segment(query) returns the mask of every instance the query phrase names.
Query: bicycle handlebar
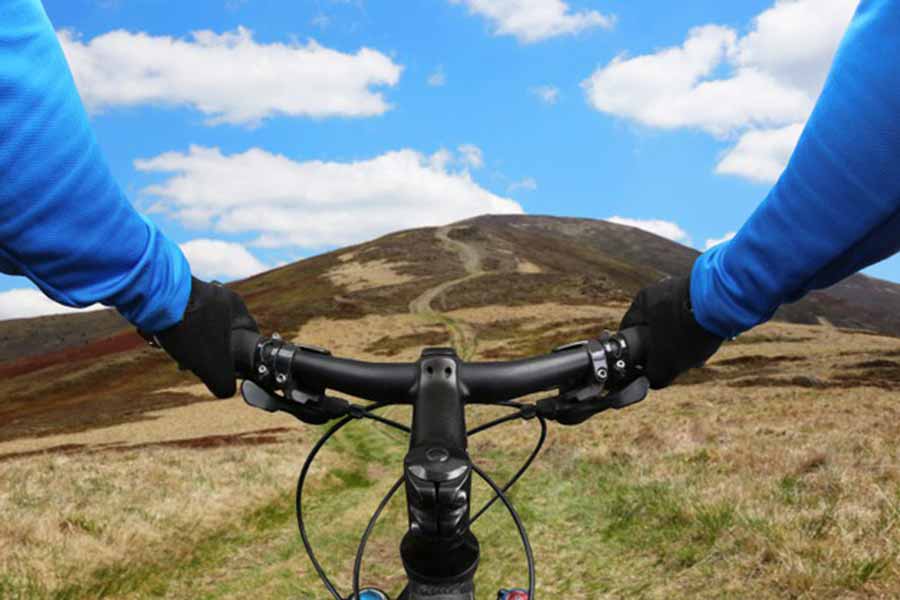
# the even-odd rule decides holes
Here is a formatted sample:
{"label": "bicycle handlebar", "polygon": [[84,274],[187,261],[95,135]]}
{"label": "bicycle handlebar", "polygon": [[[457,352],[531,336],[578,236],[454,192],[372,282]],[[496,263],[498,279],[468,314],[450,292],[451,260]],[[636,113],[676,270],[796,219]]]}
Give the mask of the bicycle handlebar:
{"label": "bicycle handlebar", "polygon": [[262,336],[258,333],[253,331],[242,329],[238,329],[231,332],[231,346],[235,369],[241,377],[249,377],[253,370],[254,355],[258,342]]}
{"label": "bicycle handlebar", "polygon": [[637,326],[622,330],[617,334],[624,339],[628,350],[629,358],[633,364],[642,368],[646,365],[646,361],[648,356],[649,326]]}
{"label": "bicycle handlebar", "polygon": [[[304,389],[322,391],[329,389],[376,402],[408,403],[417,380],[417,363],[378,363],[335,357],[323,349],[286,343],[277,338],[265,338],[254,332],[238,330],[232,333],[232,345],[236,369],[244,378],[257,379],[260,374],[298,381]],[[547,355],[504,362],[459,362],[459,381],[470,403],[497,403],[567,385],[593,374],[595,366],[589,344],[598,342],[585,342],[561,348]],[[632,368],[642,364],[645,356],[646,327],[626,329],[611,338],[616,358],[623,357]],[[610,366],[609,374],[618,370]],[[277,372],[268,374],[270,368]]]}

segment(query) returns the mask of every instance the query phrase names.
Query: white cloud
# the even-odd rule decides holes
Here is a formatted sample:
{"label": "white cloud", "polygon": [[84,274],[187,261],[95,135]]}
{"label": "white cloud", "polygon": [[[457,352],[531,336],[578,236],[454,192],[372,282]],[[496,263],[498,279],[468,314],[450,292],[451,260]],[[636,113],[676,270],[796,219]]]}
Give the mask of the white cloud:
{"label": "white cloud", "polygon": [[449,0],[454,4],[465,4],[471,13],[487,18],[493,25],[495,35],[513,35],[520,43],[528,44],[559,36],[575,34],[585,30],[598,27],[608,29],[615,25],[615,17],[592,10],[572,12],[569,5],[561,0]]}
{"label": "white cloud", "polygon": [[717,165],[715,171],[721,174],[730,174],[761,182],[771,182],[776,180],[784,168],[803,130],[803,124],[799,123],[776,129],[749,131],[741,135],[736,145],[729,149]]}
{"label": "white cloud", "polygon": [[615,216],[605,219],[609,222],[632,227],[687,245],[691,244],[691,237],[680,226],[673,222],[661,220],[643,220]]}
{"label": "white cloud", "polygon": [[446,170],[456,159],[453,153],[445,148],[441,148],[428,157],[429,166],[433,169],[440,171]]}
{"label": "white cloud", "polygon": [[836,48],[858,0],[777,0],[773,7],[756,16],[750,31],[741,38],[731,27],[708,25],[691,29],[682,45],[635,57],[621,55],[597,70],[583,84],[590,104],[597,110],[625,118],[647,126],[666,129],[696,128],[721,138],[741,137],[738,145],[726,154],[716,171],[763,181],[772,181],[780,174],[792,149],[785,150],[784,145],[804,124],[820,91]]}
{"label": "white cloud", "polygon": [[0,320],[15,319],[55,314],[64,314],[89,310],[104,309],[102,305],[96,305],[83,309],[72,308],[55,302],[36,289],[21,288],[0,292]]}
{"label": "white cloud", "polygon": [[463,144],[458,147],[459,159],[464,165],[474,169],[478,169],[484,166],[483,154],[482,151],[479,147],[472,144]]}
{"label": "white cloud", "polygon": [[254,125],[267,118],[281,115],[297,117],[362,117],[384,114],[391,106],[375,87],[396,85],[403,69],[384,54],[368,48],[349,54],[330,49],[311,41],[305,44],[256,43],[250,30],[241,27],[232,32],[196,31],[186,39],[117,30],[96,37],[86,42],[70,31],[63,30],[58,34],[84,102],[90,110],[99,111],[112,107],[148,104],[189,106],[207,115],[209,124],[224,123]]}
{"label": "white cloud", "polygon": [[512,182],[508,187],[507,190],[511,193],[518,190],[533,191],[537,189],[538,187],[537,181],[531,177],[526,177],[521,180]]}
{"label": "white cloud", "polygon": [[443,87],[446,83],[446,75],[442,66],[439,66],[435,71],[431,73],[427,79],[428,85],[434,87]]}
{"label": "white cloud", "polygon": [[192,272],[197,277],[208,280],[215,279],[226,281],[245,278],[264,271],[269,268],[245,248],[242,244],[220,240],[199,238],[180,245],[181,249],[190,263]]}
{"label": "white cloud", "polygon": [[148,159],[135,161],[135,167],[141,171],[167,174],[167,179],[142,191],[159,199],[155,209],[166,212],[187,226],[208,228],[225,233],[255,233],[257,237],[254,244],[265,247],[290,246],[313,248],[354,243],[399,229],[442,224],[486,213],[522,213],[522,207],[512,200],[493,194],[474,181],[466,168],[456,170],[450,167],[449,152],[443,150],[430,157],[408,148],[353,162],[298,161],[257,148],[238,154],[225,155],[217,148],[192,146],[188,153],[170,152]]}
{"label": "white cloud", "polygon": [[727,233],[720,238],[710,238],[705,241],[704,250],[708,250],[713,247],[721,243],[731,240],[736,234],[736,232],[732,231]]}
{"label": "white cloud", "polygon": [[429,166],[437,170],[446,170],[452,166],[458,166],[463,168],[476,170],[482,168],[484,164],[483,152],[479,147],[473,144],[462,144],[457,149],[456,153],[445,148],[440,148],[428,157]]}
{"label": "white cloud", "polygon": [[594,107],[599,110],[634,120],[642,124],[660,128],[695,127],[721,136],[739,128],[755,125],[781,125],[805,118],[812,105],[812,99],[801,90],[782,85],[769,74],[754,68],[742,68],[726,79],[707,79],[733,49],[737,36],[731,29],[718,26],[706,26],[692,30],[682,46],[663,50],[655,54],[630,58],[619,56],[606,66],[598,70],[583,84]]}
{"label": "white cloud", "polygon": [[549,105],[552,105],[557,103],[560,97],[560,91],[557,87],[549,85],[544,85],[540,86],[537,86],[531,89],[531,92],[542,102]]}
{"label": "white cloud", "polygon": [[735,61],[738,65],[758,68],[768,73],[784,84],[799,87],[813,97],[817,96],[825,79],[836,49],[857,5],[859,0],[777,0],[773,7],[759,14],[754,20],[753,29],[741,39],[737,47]]}

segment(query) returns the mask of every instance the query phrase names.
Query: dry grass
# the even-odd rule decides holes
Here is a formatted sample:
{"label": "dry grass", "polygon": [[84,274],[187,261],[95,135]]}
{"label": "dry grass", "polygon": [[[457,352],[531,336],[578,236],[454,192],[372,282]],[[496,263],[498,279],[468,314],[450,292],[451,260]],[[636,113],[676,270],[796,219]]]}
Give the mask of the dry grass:
{"label": "dry grass", "polygon": [[527,274],[532,273],[540,273],[544,270],[539,266],[532,262],[525,260],[521,261],[518,261],[516,265],[516,271],[519,273],[523,273]]}
{"label": "dry grass", "polygon": [[[148,547],[162,553],[176,552],[246,510],[269,501],[272,496],[283,491],[294,475],[294,465],[285,457],[284,446],[258,446],[249,450],[239,447],[201,451],[160,449],[128,451],[109,454],[46,455],[4,463],[0,476],[0,580],[12,589],[0,589],[13,596],[16,586],[38,583],[45,595],[64,588],[97,570],[122,564],[146,562]],[[295,442],[289,446],[301,450]]]}
{"label": "dry grass", "polygon": [[396,285],[413,281],[414,277],[408,274],[402,274],[397,271],[407,265],[400,263],[394,263],[384,260],[373,260],[362,262],[352,261],[343,254],[337,258],[343,263],[324,273],[334,284],[342,287],[350,292],[391,285]]}
{"label": "dry grass", "polygon": [[[604,414],[575,429],[552,425],[544,453],[512,494],[536,549],[539,598],[898,598],[900,533],[900,340],[818,325],[768,324],[726,344],[709,364],[629,410]],[[0,382],[0,421],[0,598],[326,598],[295,534],[292,495],[296,471],[318,433],[285,417],[254,411],[238,400],[210,402],[204,390],[160,355],[143,350],[69,362]],[[634,231],[594,222],[535,218],[509,223],[488,216],[475,225],[399,233],[340,252],[323,255],[243,281],[239,287],[265,330],[330,348],[335,354],[373,360],[414,360],[423,344],[457,343],[460,353],[487,360],[532,354],[615,327],[635,288],[689,263],[694,254]],[[398,433],[367,423],[354,423],[338,435],[312,472],[306,508],[310,532],[326,567],[346,594],[358,537],[377,501],[399,472],[406,441]],[[506,515],[495,508],[474,526],[483,548],[478,597],[490,597],[498,587],[525,584],[520,545]],[[396,549],[406,520],[402,500],[391,503],[369,546],[364,579],[397,591],[403,580]],[[537,425],[531,421],[471,439],[471,456],[500,480],[512,474],[527,453]],[[470,426],[497,415],[501,410],[473,406],[467,413]],[[475,482],[475,503],[489,497],[485,485]],[[409,409],[395,406],[387,414],[408,420]],[[810,303],[789,307],[806,320]]]}
{"label": "dry grass", "polygon": [[[900,343],[896,338],[850,333],[832,327],[770,324],[725,345],[712,362],[634,408],[600,416],[577,428],[552,426],[544,453],[512,495],[528,527],[537,559],[540,598],[900,598],[900,455]],[[0,446],[0,598],[164,597],[325,599],[292,527],[294,475],[316,432],[296,425],[287,417],[254,411],[239,401],[209,402],[204,390],[142,351],[61,370],[51,379],[36,371],[7,388],[20,391],[7,411],[40,397],[49,416],[92,409],[96,414],[72,424],[49,422],[39,437],[9,436]],[[288,272],[245,281],[245,295],[280,299],[262,314],[263,327],[276,326],[293,339],[330,348],[335,354],[371,360],[414,360],[423,344],[457,343],[462,354],[488,360],[537,353],[614,327],[627,306],[604,276],[586,280],[563,273],[574,252],[485,253],[486,237],[473,228],[454,228],[431,236],[412,231],[335,256],[317,257]],[[402,435],[365,423],[354,423],[339,435],[312,472],[305,514],[324,565],[346,593],[358,536],[381,495],[399,473],[405,442]],[[478,583],[482,596],[525,581],[519,543],[504,513],[495,509],[474,526],[484,548]],[[402,501],[392,502],[368,548],[365,577],[395,591],[403,584],[397,549],[405,518]],[[473,458],[500,480],[513,474],[535,434],[533,422],[508,425],[505,431],[471,439]],[[139,390],[140,408],[105,418],[102,406],[84,401],[104,381],[102,398],[121,410]],[[467,412],[470,425],[498,415],[503,409],[474,407]],[[430,258],[421,265],[403,263],[412,243]],[[604,266],[637,283],[643,276],[618,263]],[[557,288],[576,291],[554,304],[534,299],[558,298]],[[408,421],[409,409],[395,406],[387,414]],[[476,481],[475,502],[488,498],[487,487]],[[459,252],[461,267],[442,260],[447,252]],[[431,264],[445,265],[440,275],[428,272]],[[476,304],[440,314],[432,310]],[[499,295],[515,306],[495,305]]]}
{"label": "dry grass", "polygon": [[[316,344],[329,349],[335,355],[350,356],[364,360],[384,360],[384,356],[378,352],[378,345],[386,339],[395,339],[409,336],[412,340],[417,335],[423,335],[434,330],[434,324],[429,320],[417,315],[407,314],[383,316],[374,315],[352,320],[314,319],[307,323],[294,337],[294,341]],[[412,344],[393,353],[390,360],[399,361],[415,360],[422,348]]]}
{"label": "dry grass", "polygon": [[[892,598],[900,595],[897,555],[900,544],[900,392],[857,385],[811,389],[790,385],[732,388],[729,381],[771,375],[786,379],[798,373],[827,382],[849,369],[861,369],[898,351],[897,339],[854,335],[824,327],[770,324],[754,332],[755,338],[726,345],[709,367],[722,376],[656,393],[633,409],[601,416],[578,428],[552,427],[546,450],[514,495],[531,533],[538,564],[540,598],[570,598]],[[0,597],[246,597],[323,598],[291,526],[291,486],[313,432],[299,427],[264,444],[202,449],[156,447],[127,450],[126,446],[287,426],[286,418],[255,412],[235,401],[200,403],[159,411],[148,420],[70,434],[12,441],[0,445],[0,454],[79,443],[96,452],[55,453],[5,461],[0,472]],[[346,586],[355,540],[379,495],[395,477],[404,442],[391,432],[355,425],[315,471],[310,502],[311,530],[338,582]],[[479,350],[506,343],[490,323],[510,322],[518,344],[535,342],[565,314],[572,319],[614,320],[622,307],[546,307],[465,309],[452,314],[491,338]],[[386,337],[415,336],[435,326],[412,314],[337,321],[311,319],[297,335],[305,341],[329,346],[338,354],[368,357],[363,349]],[[523,582],[520,548],[502,513],[494,510],[476,529],[485,549],[479,581],[482,591]],[[527,423],[513,426],[504,434],[474,437],[471,454],[493,473],[510,475],[534,434]],[[372,580],[396,587],[400,582],[395,546],[404,521],[400,503],[394,503],[373,540],[367,570]],[[401,349],[398,360],[415,358],[417,347]],[[484,499],[488,492],[479,483],[474,497]],[[488,418],[481,409],[469,421]],[[843,356],[834,348],[853,348]],[[169,390],[189,394],[197,388]]]}

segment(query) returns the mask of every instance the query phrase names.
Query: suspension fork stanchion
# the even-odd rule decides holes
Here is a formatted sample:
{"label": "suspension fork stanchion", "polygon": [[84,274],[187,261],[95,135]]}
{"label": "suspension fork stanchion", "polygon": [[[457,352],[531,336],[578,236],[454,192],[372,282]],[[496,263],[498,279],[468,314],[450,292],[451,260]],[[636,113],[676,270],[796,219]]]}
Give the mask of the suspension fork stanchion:
{"label": "suspension fork stanchion", "polygon": [[464,397],[458,378],[459,359],[452,349],[426,349],[418,362],[419,376],[415,396],[410,447],[404,462],[404,478],[408,510],[409,528],[401,543],[400,553],[409,581],[408,600],[435,598],[451,600],[474,600],[474,578],[480,555],[479,543],[469,527],[472,465],[466,450],[467,442],[464,412]]}

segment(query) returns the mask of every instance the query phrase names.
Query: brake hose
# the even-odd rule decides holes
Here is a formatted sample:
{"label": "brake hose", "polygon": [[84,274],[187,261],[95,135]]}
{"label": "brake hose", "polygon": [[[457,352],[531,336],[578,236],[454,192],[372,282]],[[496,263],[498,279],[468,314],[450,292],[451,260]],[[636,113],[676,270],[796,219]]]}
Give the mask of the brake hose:
{"label": "brake hose", "polygon": [[372,418],[378,421],[392,426],[399,427],[408,431],[407,427],[370,413],[370,412],[391,404],[385,401],[369,405],[360,412],[344,418],[331,427],[315,444],[308,455],[298,477],[296,497],[296,511],[299,533],[308,556],[316,572],[326,588],[335,600],[344,600],[328,577],[318,560],[308,538],[302,513],[302,493],[309,470],[315,458],[321,449],[330,438],[350,422],[360,417]]}
{"label": "brake hose", "polygon": [[[335,600],[345,600],[328,577],[316,556],[308,537],[302,511],[302,492],[313,461],[324,446],[335,434],[352,421],[361,418],[370,419],[406,432],[410,431],[409,427],[371,412],[392,404],[385,401],[358,408],[353,413],[334,424],[312,447],[299,474],[296,495],[296,511],[299,532],[305,549],[314,569],[328,591]],[[534,562],[532,550],[522,522],[506,493],[521,477],[532,464],[546,440],[547,426],[545,418],[537,415],[541,430],[537,443],[525,462],[507,483],[501,488],[486,473],[473,463],[471,468],[494,490],[494,496],[482,506],[470,521],[470,525],[483,515],[498,499],[502,501],[514,520],[525,550],[529,574],[529,598],[534,596]],[[403,482],[402,476],[381,500],[364,533],[357,551],[353,574],[353,597],[359,597],[359,580],[365,546],[379,517]],[[505,407],[518,408],[517,412],[500,417],[469,430],[467,436],[476,435],[492,428],[520,418],[527,418],[529,405],[510,402],[496,404]]]}

